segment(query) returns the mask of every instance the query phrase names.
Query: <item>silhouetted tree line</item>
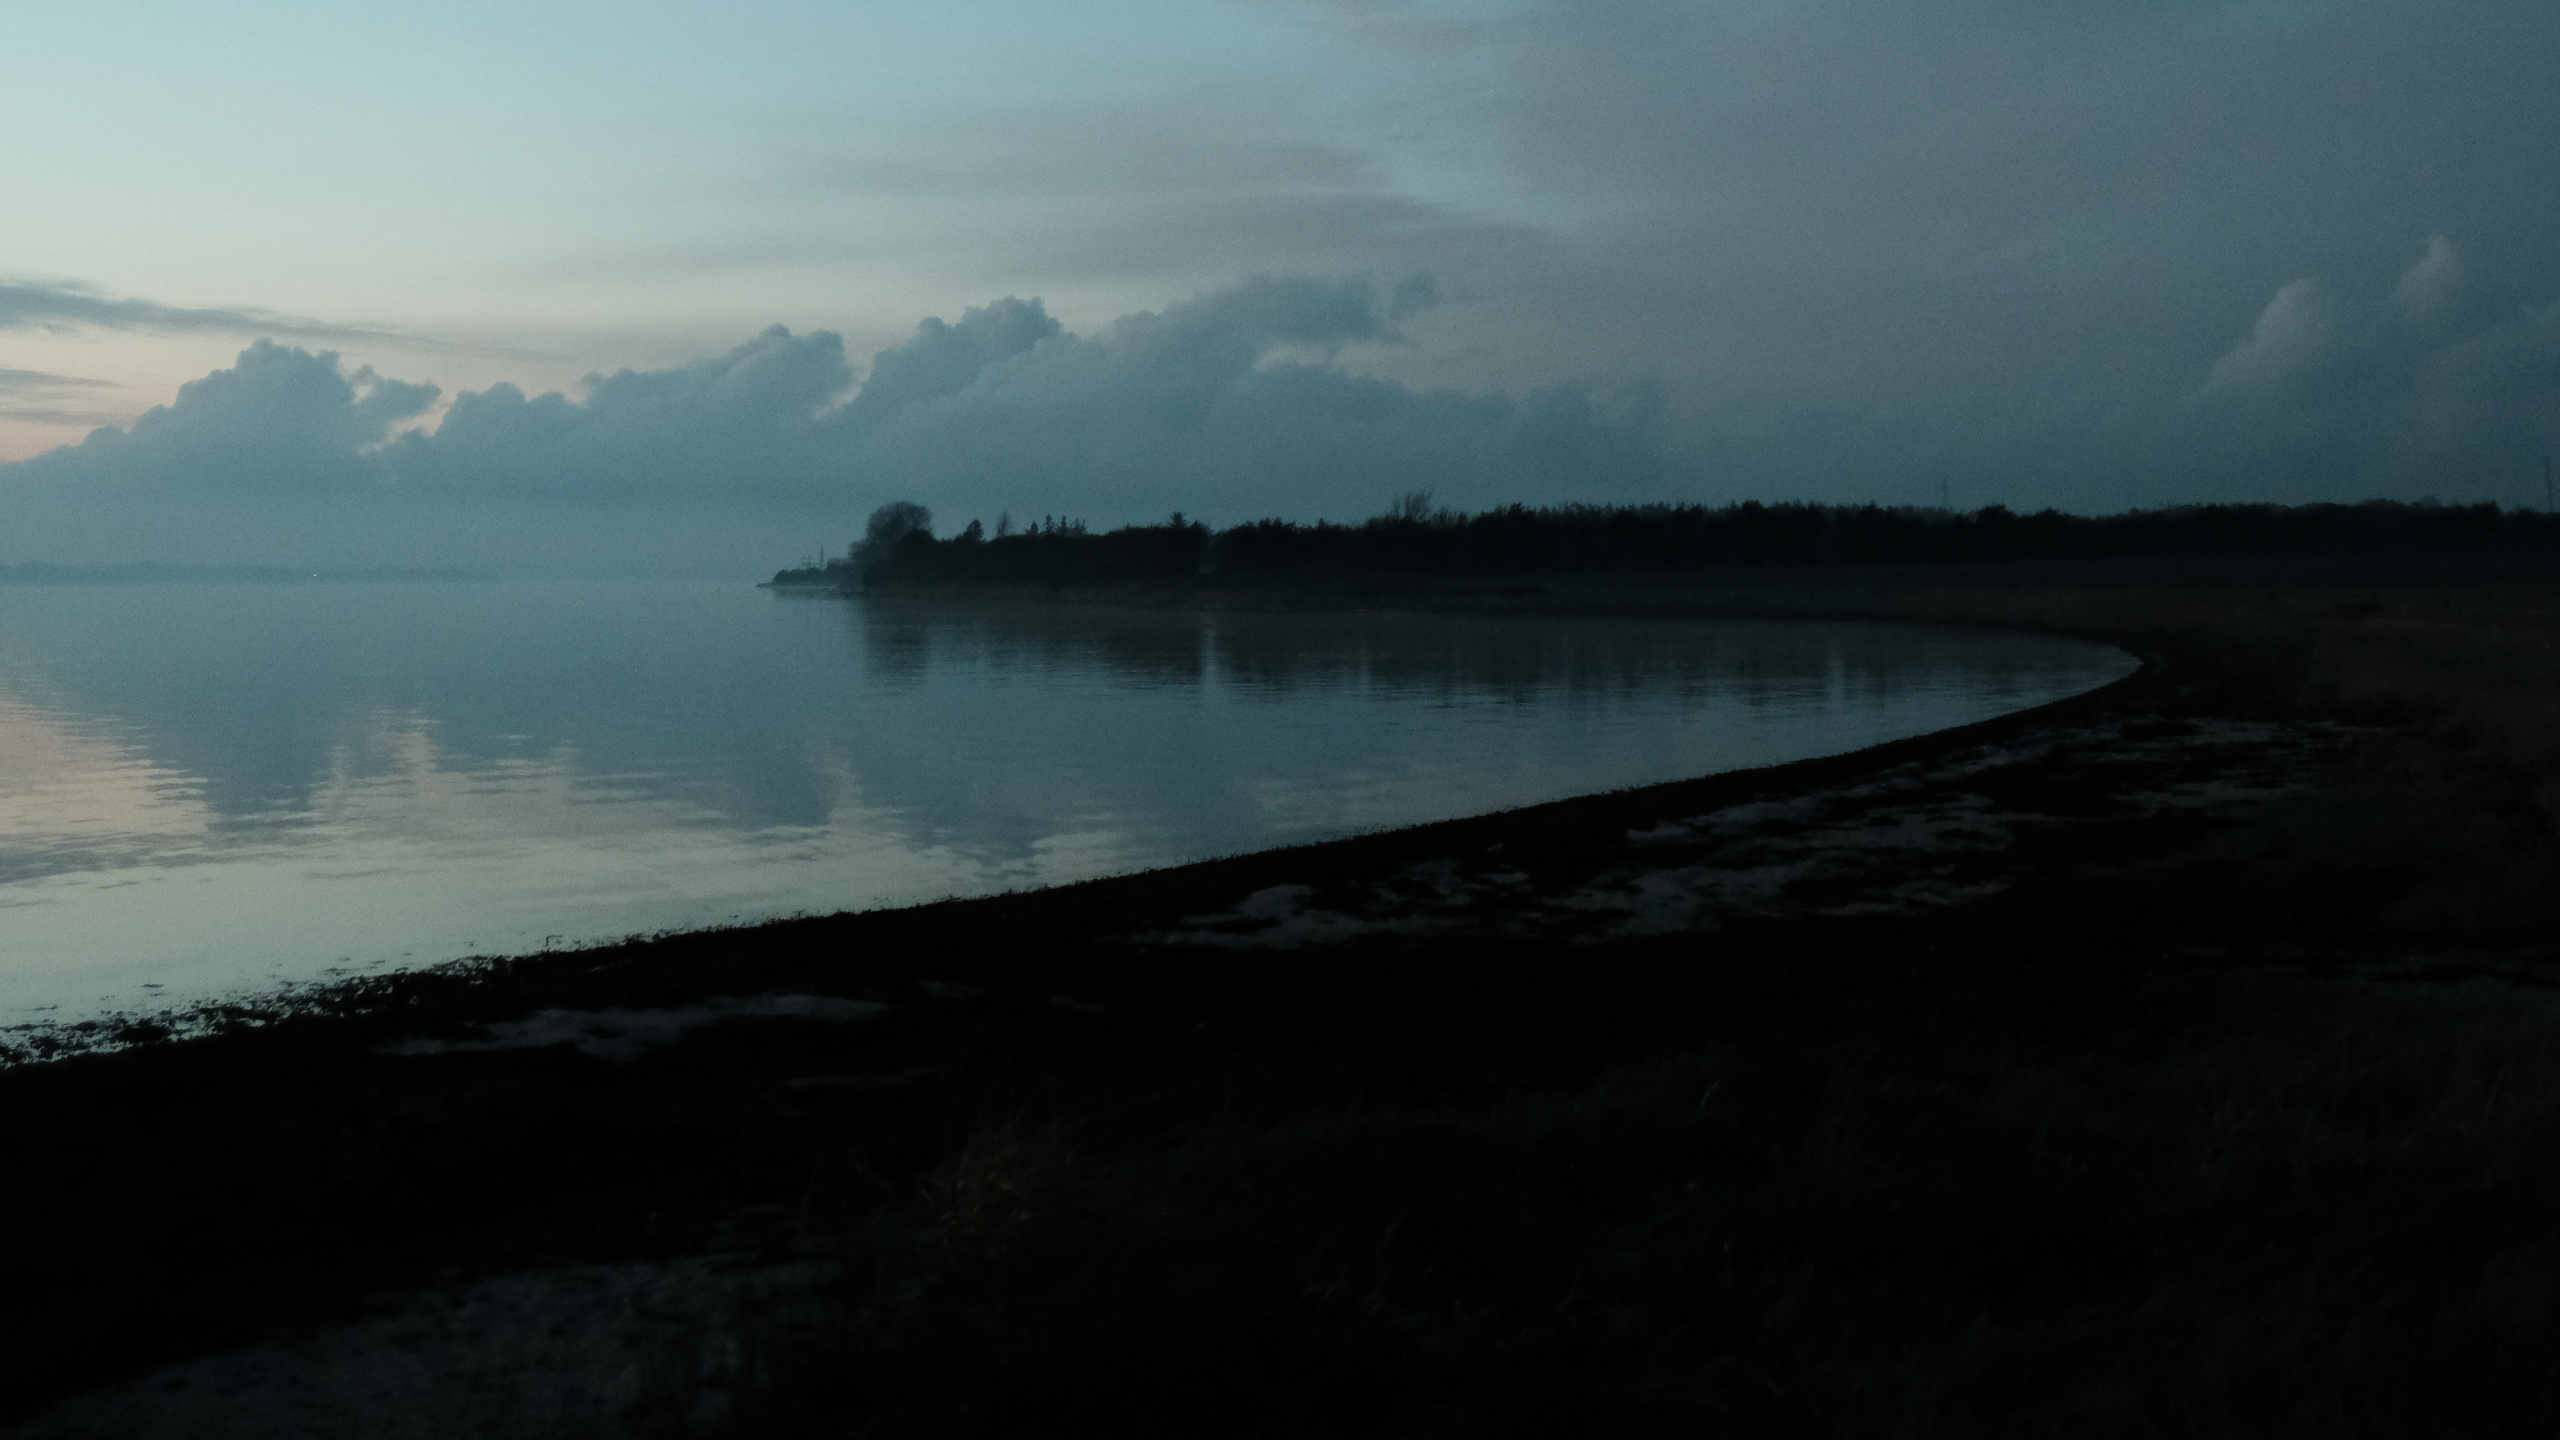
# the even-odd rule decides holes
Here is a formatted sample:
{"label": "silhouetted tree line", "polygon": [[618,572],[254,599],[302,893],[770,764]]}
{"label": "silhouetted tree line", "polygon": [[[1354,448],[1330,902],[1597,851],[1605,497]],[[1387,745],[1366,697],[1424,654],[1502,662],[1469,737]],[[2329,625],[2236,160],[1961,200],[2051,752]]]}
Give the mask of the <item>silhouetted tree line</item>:
{"label": "silhouetted tree line", "polygon": [[[1177,514],[1163,524],[1092,533],[1081,523],[1050,518],[1019,533],[1003,522],[991,538],[975,520],[957,537],[936,539],[920,506],[883,507],[867,540],[823,573],[852,583],[1209,584],[1378,575],[1470,577],[1621,571],[1955,562],[2560,550],[2560,516],[2497,507],[2370,501],[2356,504],[2183,506],[2102,516],[2014,512],[1997,505],[1973,511],[1788,503],[1772,504],[1507,507],[1466,515],[1429,508],[1427,494],[1406,496],[1386,515],[1351,523],[1260,520],[1217,532]],[[889,544],[876,533],[894,508]]]}

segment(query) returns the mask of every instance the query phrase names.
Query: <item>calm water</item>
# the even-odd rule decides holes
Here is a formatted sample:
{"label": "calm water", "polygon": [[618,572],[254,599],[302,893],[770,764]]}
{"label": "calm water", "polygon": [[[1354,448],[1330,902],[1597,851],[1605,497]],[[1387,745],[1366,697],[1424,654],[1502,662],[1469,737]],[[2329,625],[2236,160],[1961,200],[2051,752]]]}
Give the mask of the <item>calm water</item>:
{"label": "calm water", "polygon": [[68,1018],[371,969],[757,917],[1001,891],[1853,748],[2055,699],[2127,673],[2131,658],[2103,647],[2042,638],[1843,624],[1195,615],[818,599],[705,583],[422,582],[0,586],[0,1023]]}

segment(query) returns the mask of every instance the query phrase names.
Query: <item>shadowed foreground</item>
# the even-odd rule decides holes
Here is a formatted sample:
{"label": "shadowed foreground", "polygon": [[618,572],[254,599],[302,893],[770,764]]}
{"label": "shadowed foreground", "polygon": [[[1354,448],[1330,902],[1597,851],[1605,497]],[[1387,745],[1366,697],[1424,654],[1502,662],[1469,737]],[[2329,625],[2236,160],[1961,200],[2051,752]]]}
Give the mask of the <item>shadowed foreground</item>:
{"label": "shadowed foreground", "polygon": [[2560,1013],[2553,1010],[2560,613],[2547,575],[2060,586],[1988,572],[1744,587],[1423,597],[1434,603],[1988,619],[2118,637],[2154,661],[2135,681],[2043,711],[1866,752],[1033,894],[762,927],[366,984],[312,1016],[0,1073],[10,1413],[222,1351],[34,1418],[22,1434],[1005,1434],[1100,1427],[1247,1434],[2526,1434],[2560,1421]]}

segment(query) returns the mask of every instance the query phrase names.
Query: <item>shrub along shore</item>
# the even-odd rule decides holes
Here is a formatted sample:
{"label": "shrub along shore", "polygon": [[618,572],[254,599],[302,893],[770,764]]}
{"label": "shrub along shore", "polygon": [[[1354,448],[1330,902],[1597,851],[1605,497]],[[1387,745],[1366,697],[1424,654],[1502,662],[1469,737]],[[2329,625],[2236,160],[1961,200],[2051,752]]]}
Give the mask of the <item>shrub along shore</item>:
{"label": "shrub along shore", "polygon": [[[1423,605],[1482,611],[1833,615],[2024,626],[2111,638],[2147,658],[2145,673],[2098,696],[1866,752],[1015,896],[694,934],[366,982],[208,1036],[1,1070],[7,1416],[204,1351],[348,1321],[378,1292],[565,1266],[742,1253],[823,1277],[719,1319],[741,1362],[708,1379],[683,1365],[599,1433],[960,1435],[1095,1428],[1291,1434],[2508,1434],[2560,1424],[2560,1018],[2545,989],[2560,959],[2560,582],[2534,546],[2303,555],[1377,576],[1213,603]],[[763,994],[866,1002],[870,1020],[733,1019],[622,1061],[555,1047],[435,1049],[542,1011],[655,1013]],[[1036,582],[1054,597],[1199,603],[1198,586],[1125,579]],[[1684,885],[1696,907],[1657,925],[1638,901]],[[1917,824],[1943,844],[1880,847]]]}

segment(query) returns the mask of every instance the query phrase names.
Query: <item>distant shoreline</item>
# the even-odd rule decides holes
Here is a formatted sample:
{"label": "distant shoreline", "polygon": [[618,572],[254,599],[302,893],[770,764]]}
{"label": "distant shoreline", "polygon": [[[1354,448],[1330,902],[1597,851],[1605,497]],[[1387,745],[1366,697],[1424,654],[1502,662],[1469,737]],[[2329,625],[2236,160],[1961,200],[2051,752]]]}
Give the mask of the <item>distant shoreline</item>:
{"label": "distant shoreline", "polygon": [[483,573],[461,568],[403,568],[381,567],[315,569],[274,566],[170,565],[139,562],[122,565],[64,565],[38,562],[0,566],[0,584],[253,583],[292,583],[372,581],[454,581],[487,578]]}
{"label": "distant shoreline", "polygon": [[1347,524],[1266,519],[1219,530],[1175,514],[1169,522],[1094,533],[1083,522],[1047,517],[1030,529],[987,534],[976,520],[952,537],[936,538],[925,508],[901,501],[873,512],[865,538],[839,559],[777,572],[771,583],[859,588],[1134,589],[1174,595],[1236,592],[1419,595],[1451,590],[1535,593],[1546,582],[1575,588],[1597,582],[1726,586],[1750,577],[1832,575],[1832,584],[1857,587],[1868,573],[2021,570],[2076,584],[2094,568],[2145,578],[2242,566],[2293,575],[2419,568],[2549,566],[2560,553],[2560,520],[2540,512],[2377,502],[2317,506],[2211,505],[2103,516],[2019,515],[1995,505],[1970,514],[1815,504],[1510,507],[1468,515],[1428,509],[1428,495],[1410,495],[1389,514]]}

